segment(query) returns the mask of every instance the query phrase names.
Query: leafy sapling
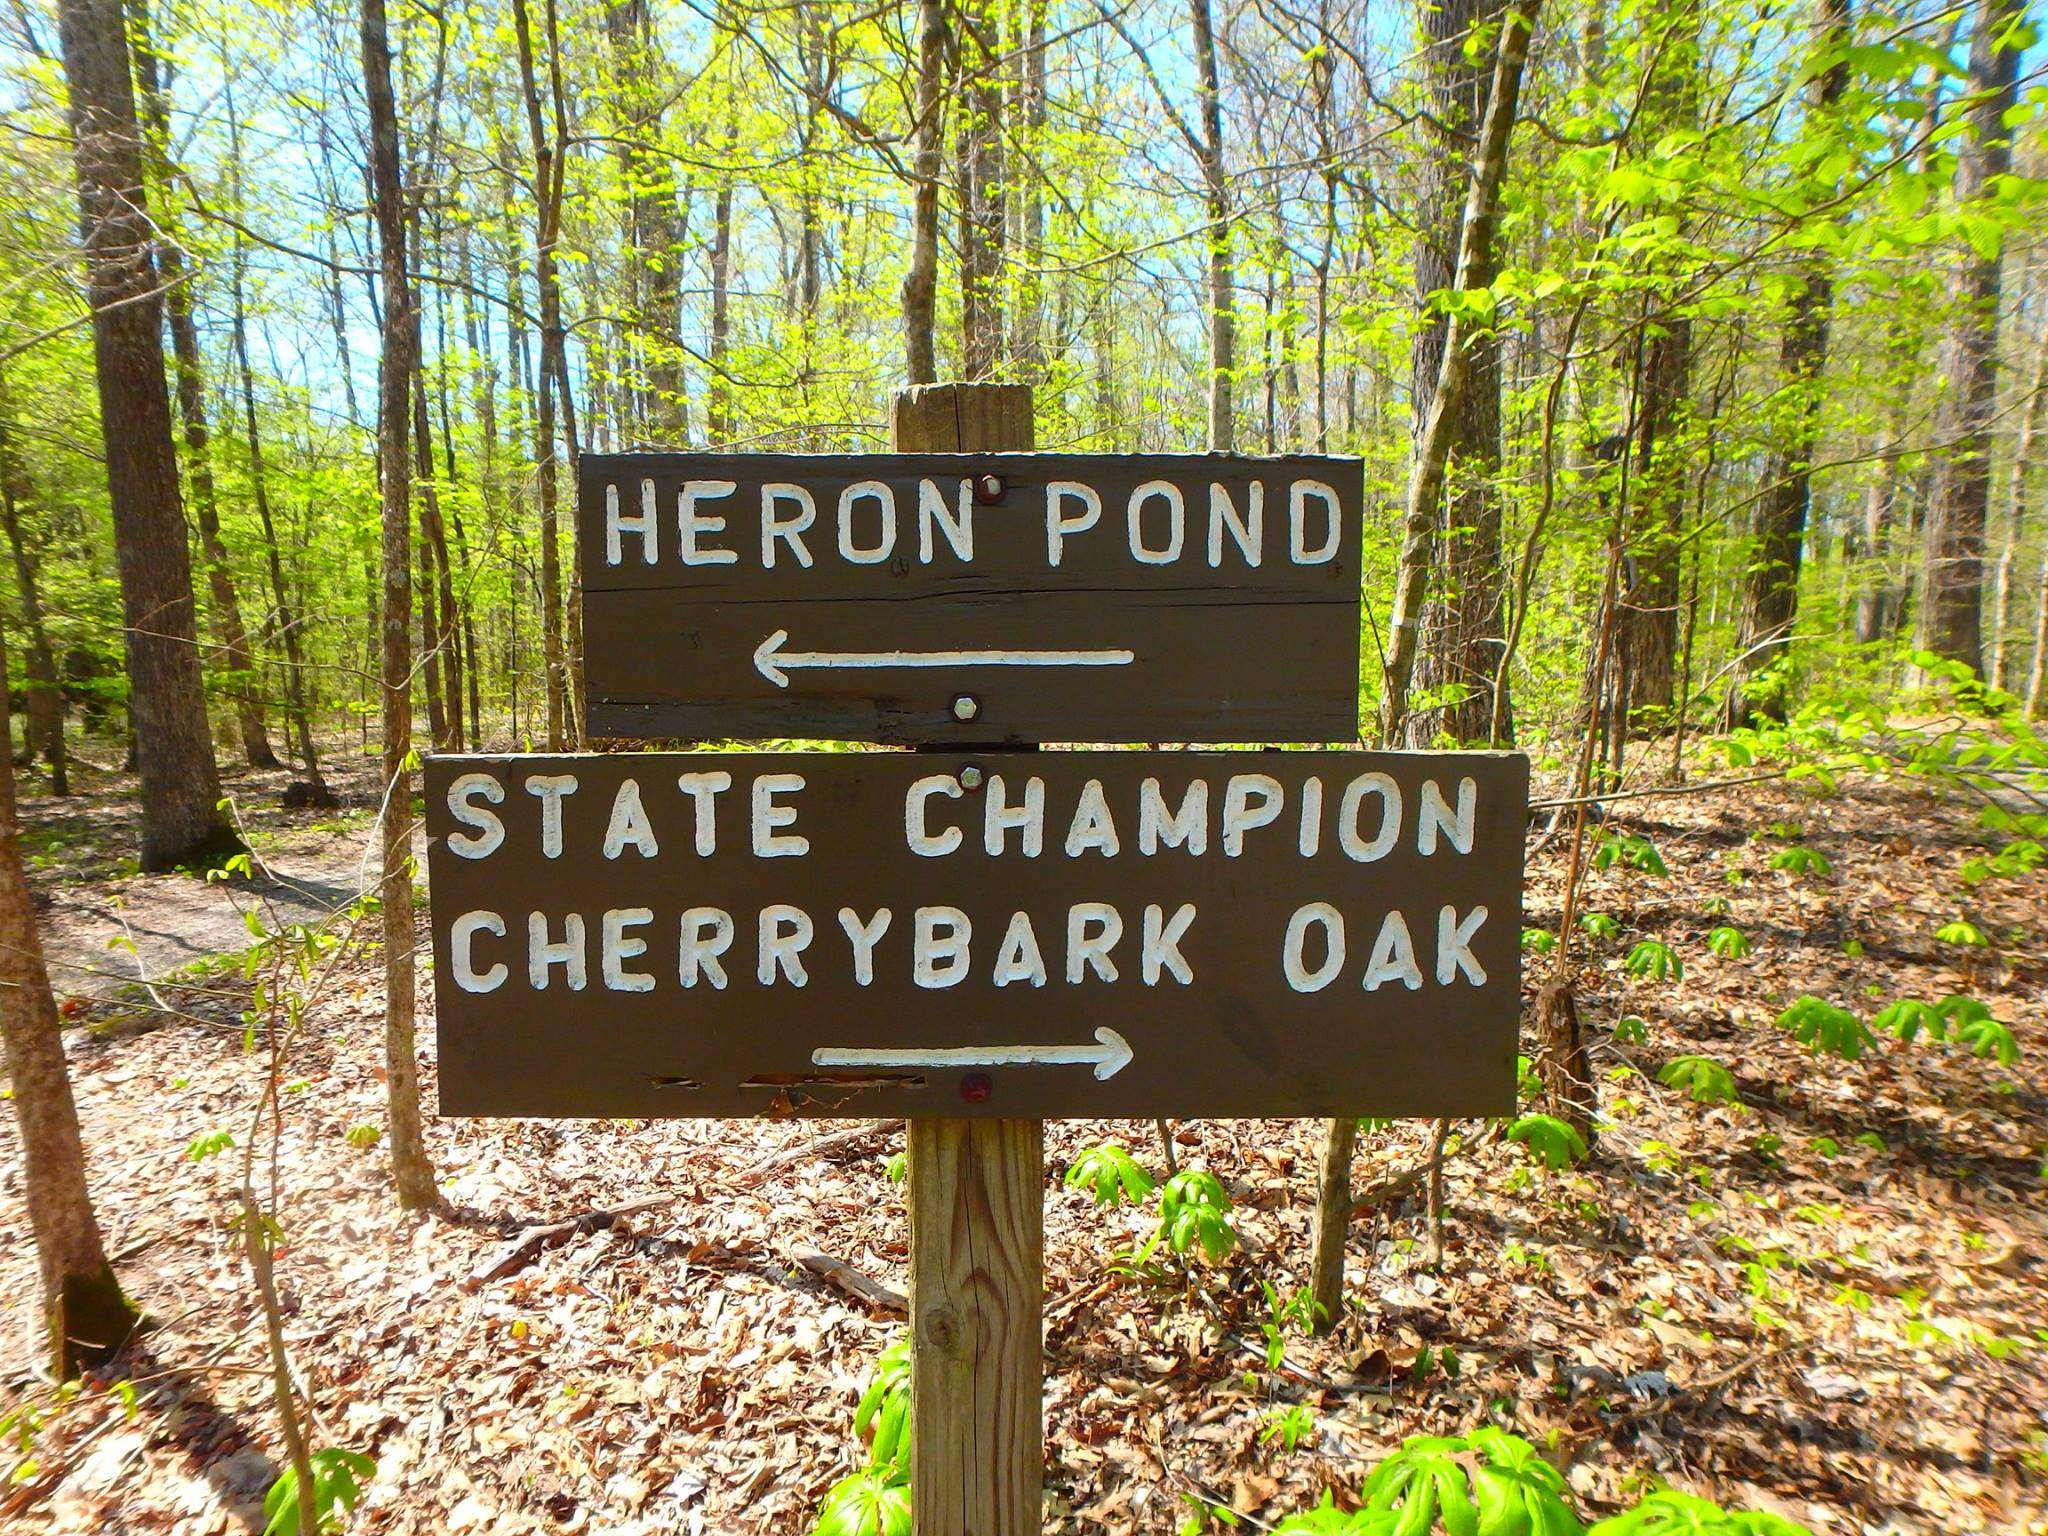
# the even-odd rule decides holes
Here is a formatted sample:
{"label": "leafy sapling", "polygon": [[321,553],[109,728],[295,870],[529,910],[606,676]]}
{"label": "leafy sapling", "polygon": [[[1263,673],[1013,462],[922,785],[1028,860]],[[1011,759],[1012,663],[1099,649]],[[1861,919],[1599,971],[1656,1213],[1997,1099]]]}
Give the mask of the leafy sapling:
{"label": "leafy sapling", "polygon": [[1589,912],[1582,915],[1579,920],[1581,929],[1591,937],[1600,940],[1611,940],[1617,937],[1622,929],[1619,921],[1610,914],[1603,912]]}
{"label": "leafy sapling", "polygon": [[[1583,1527],[1572,1509],[1564,1477],[1527,1442],[1488,1424],[1457,1437],[1415,1436],[1373,1471],[1361,1489],[1362,1514],[1398,1514],[1398,1523],[1384,1530],[1419,1536],[1439,1528],[1458,1536],[1577,1536]],[[1359,1525],[1354,1530],[1379,1532],[1378,1525]]]}
{"label": "leafy sapling", "polygon": [[1717,1060],[1703,1055],[1683,1055],[1668,1061],[1657,1073],[1659,1083],[1687,1092],[1699,1104],[1733,1103],[1738,1096],[1731,1072]]}
{"label": "leafy sapling", "polygon": [[[340,1448],[315,1449],[309,1456],[312,1473],[311,1503],[314,1528],[323,1531],[340,1530],[346,1515],[354,1509],[362,1495],[361,1483],[375,1474],[376,1461],[363,1453]],[[302,1493],[296,1469],[288,1467],[270,1487],[263,1502],[267,1520],[263,1536],[290,1536],[302,1529]]]}
{"label": "leafy sapling", "polygon": [[1672,947],[1660,940],[1644,939],[1632,948],[1624,963],[1629,974],[1644,979],[1677,983],[1683,981],[1684,969],[1682,960]]}
{"label": "leafy sapling", "polygon": [[1876,1042],[1876,1037],[1856,1014],[1811,995],[1804,995],[1778,1015],[1777,1024],[1786,1029],[1814,1056],[1826,1054],[1854,1061]]}
{"label": "leafy sapling", "polygon": [[1826,878],[1831,868],[1828,860],[1816,850],[1797,845],[1779,850],[1770,858],[1769,867],[1773,870],[1795,876],[1811,875]]}
{"label": "leafy sapling", "polygon": [[1126,1149],[1115,1143],[1103,1143],[1083,1150],[1068,1168],[1064,1180],[1067,1187],[1088,1189],[1098,1207],[1113,1208],[1124,1203],[1139,1204],[1149,1197],[1157,1186],[1154,1178]]}
{"label": "leafy sapling", "polygon": [[1585,1138],[1566,1121],[1551,1115],[1537,1113],[1520,1116],[1508,1129],[1508,1139],[1521,1145],[1535,1163],[1551,1171],[1559,1171],[1585,1158],[1589,1154]]}
{"label": "leafy sapling", "polygon": [[1739,959],[1747,957],[1751,950],[1750,943],[1741,930],[1730,925],[1723,925],[1715,928],[1708,934],[1707,945],[1710,952],[1720,958]]}
{"label": "leafy sapling", "polygon": [[1941,1041],[1949,1037],[1950,1023],[1937,1007],[1916,999],[1899,998],[1881,1010],[1872,1021],[1876,1029],[1890,1032],[1901,1041],[1910,1043],[1924,1030],[1931,1040]]}
{"label": "leafy sapling", "polygon": [[1592,862],[1596,869],[1604,870],[1619,867],[1659,877],[1668,876],[1668,868],[1650,839],[1641,835],[1618,832],[1609,832],[1602,835],[1594,850]]}

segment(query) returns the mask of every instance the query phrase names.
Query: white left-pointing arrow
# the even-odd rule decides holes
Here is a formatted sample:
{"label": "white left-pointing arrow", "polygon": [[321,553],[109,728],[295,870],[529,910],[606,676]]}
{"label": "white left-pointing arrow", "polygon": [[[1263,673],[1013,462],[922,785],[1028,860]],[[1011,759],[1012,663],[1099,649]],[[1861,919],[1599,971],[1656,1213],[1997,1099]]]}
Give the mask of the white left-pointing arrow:
{"label": "white left-pointing arrow", "polygon": [[902,650],[863,652],[812,652],[783,650],[789,636],[785,628],[770,633],[754,651],[753,660],[759,673],[780,689],[788,686],[787,671],[811,668],[871,669],[1012,666],[1060,667],[1067,666],[1123,666],[1134,662],[1134,651],[1120,648],[1084,649],[1001,649],[916,651]]}
{"label": "white left-pointing arrow", "polygon": [[1096,1080],[1110,1079],[1133,1059],[1133,1051],[1123,1036],[1112,1028],[1102,1027],[1095,1030],[1096,1045],[1027,1045],[924,1048],[818,1048],[811,1053],[814,1065],[825,1067],[881,1067],[898,1068],[1075,1064],[1092,1065]]}

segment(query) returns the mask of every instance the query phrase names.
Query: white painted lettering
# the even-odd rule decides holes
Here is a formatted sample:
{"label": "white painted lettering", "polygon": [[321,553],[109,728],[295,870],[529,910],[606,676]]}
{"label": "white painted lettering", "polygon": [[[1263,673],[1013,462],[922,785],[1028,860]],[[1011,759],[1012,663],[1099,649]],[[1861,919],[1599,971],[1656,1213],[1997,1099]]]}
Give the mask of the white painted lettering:
{"label": "white painted lettering", "polygon": [[445,839],[448,850],[465,859],[482,859],[494,852],[504,841],[505,831],[501,820],[496,814],[471,802],[478,795],[494,804],[503,804],[506,792],[494,776],[479,771],[457,775],[450,785],[447,797],[448,809],[456,821],[475,830],[475,835],[452,833]]}
{"label": "white painted lettering", "polygon": [[494,963],[480,973],[475,967],[473,951],[475,936],[479,933],[488,933],[499,938],[505,937],[507,930],[503,918],[496,912],[478,910],[459,915],[450,927],[450,959],[454,978],[459,988],[472,993],[488,993],[502,985],[509,973],[506,964]]}
{"label": "white painted lettering", "polygon": [[627,778],[622,781],[616,794],[602,848],[603,858],[615,861],[628,845],[634,848],[645,858],[657,857],[659,850],[657,840],[643,805],[637,780]]}
{"label": "white painted lettering", "polygon": [[[1330,486],[1320,481],[1304,480],[1291,483],[1289,494],[1290,552],[1294,564],[1307,565],[1326,563],[1335,557],[1341,541],[1341,516],[1339,498]],[[1322,503],[1324,515],[1321,543],[1311,548],[1308,542],[1308,502],[1312,498]]]}
{"label": "white painted lettering", "polygon": [[1460,969],[1473,985],[1484,986],[1488,975],[1471,951],[1470,944],[1489,914],[1485,905],[1476,906],[1460,921],[1453,906],[1445,905],[1439,912],[1436,966],[1436,978],[1440,985],[1453,985]]}
{"label": "white painted lettering", "polygon": [[[779,482],[763,483],[760,496],[761,543],[763,569],[775,569],[778,542],[785,544],[790,554],[802,568],[812,568],[814,561],[801,535],[813,527],[817,514],[815,500],[811,492],[802,485]],[[777,506],[783,502],[794,504],[796,510],[789,516],[778,515]]]}
{"label": "white painted lettering", "polygon": [[[1316,992],[1328,985],[1340,971],[1345,959],[1345,924],[1341,913],[1328,902],[1316,901],[1298,908],[1290,917],[1283,944],[1283,970],[1290,987],[1297,992]],[[1307,936],[1311,927],[1320,928],[1323,936],[1324,955],[1320,965],[1310,966],[1306,959]]]}
{"label": "white painted lettering", "polygon": [[919,488],[919,556],[922,563],[930,565],[935,557],[937,535],[942,532],[953,552],[962,562],[971,562],[974,556],[973,501],[971,482],[964,478],[958,482],[957,513],[948,509],[943,491],[937,482],[929,479],[921,480]]}
{"label": "white painted lettering", "polygon": [[1403,913],[1396,910],[1388,912],[1375,941],[1363,979],[1363,988],[1373,992],[1385,983],[1398,980],[1409,990],[1419,990],[1424,982],[1415,960],[1411,935]]}
{"label": "white painted lettering", "polygon": [[962,910],[948,906],[917,907],[914,917],[913,946],[913,981],[922,989],[942,989],[956,985],[966,978],[970,962],[971,922]]}
{"label": "white painted lettering", "polygon": [[960,799],[965,792],[951,773],[923,777],[913,782],[906,793],[905,810],[905,828],[907,845],[913,853],[926,857],[936,857],[951,853],[965,840],[959,827],[947,827],[937,833],[929,832],[927,822],[929,801],[934,794]]}
{"label": "white painted lettering", "polygon": [[762,908],[758,917],[758,946],[757,979],[762,986],[774,985],[778,972],[796,987],[806,986],[809,977],[800,957],[815,936],[812,921],[802,909],[787,904],[771,904]]}
{"label": "white painted lettering", "polygon": [[1220,568],[1223,562],[1224,537],[1227,530],[1247,566],[1257,568],[1262,561],[1265,486],[1255,479],[1248,487],[1247,510],[1241,518],[1227,486],[1212,482],[1209,494],[1209,519],[1207,537],[1207,557],[1210,568]]}
{"label": "white painted lettering", "polygon": [[[1337,826],[1340,845],[1347,856],[1358,862],[1374,862],[1391,851],[1398,837],[1402,816],[1402,796],[1398,785],[1388,774],[1376,772],[1357,777],[1347,786],[1340,803]],[[1369,794],[1379,796],[1381,808],[1380,826],[1370,839],[1364,837],[1359,826],[1363,800]]]}
{"label": "white painted lettering", "polygon": [[893,914],[891,908],[879,907],[872,918],[864,922],[854,908],[842,907],[838,913],[838,919],[852,946],[855,983],[863,987],[871,986],[874,974],[873,963],[875,948],[890,926]]}
{"label": "white painted lettering", "polygon": [[729,913],[721,909],[695,906],[683,912],[680,922],[679,979],[685,988],[696,987],[701,975],[716,990],[724,990],[729,982],[720,958],[734,942],[735,924]]}
{"label": "white painted lettering", "polygon": [[[1127,507],[1127,523],[1129,543],[1133,557],[1141,563],[1166,565],[1179,558],[1184,544],[1186,515],[1185,500],[1179,488],[1167,481],[1151,481],[1140,485],[1131,493]],[[1163,545],[1155,548],[1145,542],[1143,528],[1143,511],[1147,501],[1164,500],[1167,510],[1167,539]]]}
{"label": "white painted lettering", "polygon": [[635,515],[623,512],[618,484],[612,483],[606,486],[606,563],[616,567],[624,562],[623,535],[634,532],[640,536],[642,557],[645,564],[654,566],[658,559],[658,521],[655,485],[651,478],[640,481],[641,511]]}
{"label": "white painted lettering", "polygon": [[1197,908],[1191,903],[1183,903],[1169,920],[1160,905],[1149,905],[1144,909],[1141,938],[1141,978],[1146,986],[1157,986],[1163,973],[1170,974],[1182,985],[1192,984],[1193,970],[1178,948],[1197,914]]}
{"label": "white painted lettering", "polygon": [[[893,489],[886,483],[875,479],[850,485],[840,493],[837,512],[838,547],[843,558],[854,564],[881,564],[889,559],[895,548],[897,512]],[[864,499],[876,503],[880,519],[877,542],[865,548],[856,542],[854,534],[854,508]]]}
{"label": "white painted lettering", "polygon": [[1045,964],[1028,912],[1018,911],[1013,914],[999,947],[992,979],[995,986],[999,987],[1026,981],[1033,987],[1045,987],[1048,979]]}
{"label": "white painted lettering", "polygon": [[563,966],[569,989],[581,991],[587,983],[586,938],[585,920],[580,913],[570,913],[565,916],[563,938],[559,941],[550,940],[546,915],[540,912],[530,912],[528,920],[528,976],[530,985],[536,990],[545,990],[549,986],[550,970],[555,965]]}
{"label": "white painted lettering", "polygon": [[1459,781],[1455,813],[1445,800],[1439,784],[1433,779],[1424,781],[1419,798],[1417,843],[1419,854],[1430,855],[1436,853],[1440,829],[1446,841],[1460,854],[1469,854],[1473,849],[1477,798],[1475,779],[1465,776]]}
{"label": "white painted lettering", "polygon": [[776,829],[792,825],[797,819],[796,807],[775,804],[775,795],[800,792],[805,786],[804,776],[794,773],[759,774],[753,781],[751,796],[752,849],[755,855],[762,858],[800,856],[807,853],[810,845],[806,837],[799,834],[780,834]]}
{"label": "white painted lettering", "polygon": [[1074,816],[1063,849],[1069,858],[1093,850],[1109,858],[1120,851],[1120,844],[1101,781],[1091,778],[1084,786],[1078,799]]}
{"label": "white painted lettering", "polygon": [[[1102,503],[1099,493],[1087,485],[1069,481],[1052,481],[1046,487],[1046,508],[1047,558],[1050,566],[1057,567],[1062,563],[1063,543],[1067,538],[1095,527],[1102,513]],[[1069,501],[1079,502],[1081,509],[1080,514],[1070,517],[1062,513],[1062,504]]]}
{"label": "white painted lettering", "polygon": [[693,480],[684,482],[678,497],[678,517],[681,558],[684,564],[692,566],[735,564],[739,556],[734,550],[705,546],[701,540],[725,533],[727,524],[724,516],[700,511],[700,503],[730,497],[736,489],[735,483],[727,480]]}
{"label": "white painted lettering", "polygon": [[1045,785],[1042,778],[1032,777],[1025,781],[1022,803],[1013,807],[1006,803],[1006,780],[1000,775],[989,775],[985,789],[984,848],[993,857],[1005,852],[1006,832],[1012,828],[1021,830],[1020,846],[1024,857],[1036,858],[1043,852]]}
{"label": "white painted lettering", "polygon": [[1091,969],[1101,981],[1114,982],[1119,972],[1110,953],[1122,936],[1123,923],[1120,915],[1112,905],[1102,902],[1080,902],[1070,906],[1067,920],[1066,979],[1069,984],[1080,984]]}
{"label": "white painted lettering", "polygon": [[716,844],[715,799],[717,795],[732,788],[732,778],[729,772],[722,770],[682,773],[677,780],[679,789],[692,798],[694,810],[694,848],[697,856],[708,857],[714,854]]}
{"label": "white painted lettering", "polygon": [[576,776],[569,774],[555,775],[530,775],[526,781],[526,791],[541,800],[541,846],[543,855],[550,859],[560,858],[563,851],[563,831],[562,798],[576,791],[578,783]]}
{"label": "white painted lettering", "polygon": [[1221,820],[1221,839],[1224,856],[1234,858],[1242,853],[1245,831],[1273,823],[1282,813],[1285,793],[1277,780],[1267,774],[1239,774],[1231,777],[1227,784]]}
{"label": "white painted lettering", "polygon": [[643,938],[626,935],[627,928],[643,926],[653,920],[653,911],[644,907],[606,910],[602,920],[601,973],[606,988],[615,991],[642,992],[654,989],[656,979],[648,973],[626,970],[625,962],[646,953],[647,945]]}
{"label": "white painted lettering", "polygon": [[1138,844],[1141,855],[1153,856],[1162,845],[1183,847],[1189,855],[1200,856],[1206,853],[1208,830],[1208,783],[1202,779],[1192,779],[1184,793],[1178,810],[1169,815],[1159,780],[1149,777],[1140,784]]}

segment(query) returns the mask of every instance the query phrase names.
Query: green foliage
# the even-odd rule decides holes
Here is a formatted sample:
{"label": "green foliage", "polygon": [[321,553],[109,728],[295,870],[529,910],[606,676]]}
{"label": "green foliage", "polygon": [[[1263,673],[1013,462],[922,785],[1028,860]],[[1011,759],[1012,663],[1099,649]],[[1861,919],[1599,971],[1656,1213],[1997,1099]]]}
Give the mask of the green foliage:
{"label": "green foliage", "polygon": [[1342,1512],[1335,1507],[1331,1493],[1326,1489],[1321,1501],[1312,1509],[1291,1514],[1274,1527],[1274,1536],[1393,1536],[1402,1527],[1399,1513],[1393,1510]]}
{"label": "green foliage", "polygon": [[1613,1035],[1615,1042],[1621,1044],[1641,1044],[1646,1042],[1648,1033],[1646,1021],[1638,1015],[1624,1015],[1615,1025]]}
{"label": "green foliage", "polygon": [[1856,1014],[1811,995],[1804,995],[1779,1014],[1777,1024],[1788,1031],[1815,1056],[1826,1054],[1847,1060],[1859,1060],[1865,1050],[1876,1043],[1876,1037]]}
{"label": "green foliage", "polygon": [[1537,954],[1548,954],[1555,949],[1557,941],[1556,936],[1547,930],[1526,926],[1521,932],[1521,947],[1525,952]]}
{"label": "green foliage", "polygon": [[1602,912],[1590,912],[1581,916],[1579,920],[1582,930],[1595,939],[1610,940],[1618,936],[1621,930],[1621,924],[1612,915]]}
{"label": "green foliage", "polygon": [[1508,1128],[1508,1139],[1523,1146],[1534,1162],[1552,1171],[1561,1170],[1585,1158],[1589,1151],[1584,1137],[1567,1122],[1547,1114],[1536,1113],[1522,1115]]}
{"label": "green foliage", "polygon": [[1978,926],[1966,919],[1959,918],[1944,925],[1936,931],[1936,939],[1943,943],[1969,948],[1990,948],[1989,939]]}
{"label": "green foliage", "polygon": [[1751,947],[1747,938],[1740,929],[1724,924],[1712,930],[1707,939],[1707,946],[1710,952],[1721,958],[1736,959],[1747,957],[1750,953]]}
{"label": "green foliage", "polygon": [[910,1400],[911,1345],[904,1337],[885,1348],[856,1408],[854,1431],[867,1442],[868,1464],[834,1484],[825,1497],[810,1536],[909,1536],[911,1528],[911,1485],[912,1430]]}
{"label": "green foliage", "polygon": [[1956,1031],[1957,1041],[1968,1048],[1976,1057],[1994,1059],[2003,1067],[2012,1067],[2020,1057],[2017,1043],[2009,1027],[1997,1020],[1986,1017],[1970,1019],[1958,1025]]}
{"label": "green foliage", "polygon": [[1738,1097],[1733,1074],[1717,1060],[1703,1055],[1682,1055],[1667,1062],[1658,1072],[1658,1081],[1666,1086],[1685,1091],[1697,1102],[1704,1104],[1732,1102]]}
{"label": "green foliage", "polygon": [[1457,1437],[1416,1436],[1374,1470],[1361,1489],[1362,1509],[1370,1513],[1398,1513],[1398,1523],[1386,1529],[1401,1536],[1422,1536],[1439,1528],[1450,1536],[1575,1536],[1583,1529],[1571,1506],[1563,1476],[1528,1443],[1491,1425]]}
{"label": "green foliage", "polygon": [[235,1145],[235,1139],[232,1133],[223,1129],[205,1133],[195,1138],[187,1145],[186,1154],[192,1162],[200,1162],[226,1151]]}
{"label": "green foliage", "polygon": [[870,1469],[909,1474],[912,1439],[910,1413],[911,1345],[907,1337],[894,1341],[884,1350],[858,1404],[854,1424],[856,1433],[868,1443]]}
{"label": "green foliage", "polygon": [[1659,877],[1668,876],[1669,870],[1651,839],[1644,836],[1616,831],[1610,831],[1602,834],[1594,849],[1592,863],[1594,868],[1604,870],[1618,867]]}
{"label": "green foliage", "polygon": [[[308,1458],[312,1474],[312,1510],[316,1526],[323,1531],[339,1529],[346,1514],[354,1509],[361,1497],[361,1483],[374,1475],[377,1463],[364,1453],[338,1448],[326,1448],[311,1452]],[[301,1520],[301,1492],[297,1470],[288,1466],[267,1492],[264,1500],[265,1536],[296,1536]]]}
{"label": "green foliage", "polygon": [[1220,1182],[1207,1169],[1185,1169],[1168,1180],[1162,1189],[1159,1228],[1144,1250],[1146,1257],[1162,1242],[1176,1255],[1185,1256],[1197,1248],[1213,1263],[1222,1260],[1240,1241],[1230,1214],[1232,1202]]}
{"label": "green foliage", "polygon": [[1780,850],[1770,858],[1769,868],[1795,876],[1812,875],[1824,877],[1830,873],[1830,865],[1827,859],[1817,851],[1807,847],[1795,845]]}
{"label": "green foliage", "polygon": [[895,1478],[878,1469],[868,1468],[854,1473],[834,1484],[826,1495],[811,1536],[910,1536],[912,1523],[911,1490],[907,1478]]}
{"label": "green foliage", "polygon": [[1702,1497],[1663,1488],[1648,1495],[1632,1509],[1592,1525],[1585,1536],[1811,1536],[1805,1527],[1779,1516],[1760,1512],[1730,1512]]}
{"label": "green foliage", "polygon": [[1269,1446],[1277,1440],[1290,1455],[1314,1437],[1316,1420],[1313,1410],[1304,1403],[1274,1408],[1268,1415],[1259,1437],[1260,1444]]}
{"label": "green foliage", "polygon": [[883,1170],[885,1178],[892,1184],[901,1185],[906,1182],[908,1170],[907,1152],[898,1151],[883,1158]]}
{"label": "green foliage", "polygon": [[350,1145],[359,1149],[367,1149],[378,1144],[382,1135],[381,1127],[373,1123],[363,1122],[350,1127],[345,1134],[345,1139]]}
{"label": "green foliage", "polygon": [[1637,943],[1630,951],[1624,963],[1626,971],[1637,978],[1677,983],[1682,981],[1684,972],[1682,960],[1670,945],[1661,940],[1645,939]]}
{"label": "green foliage", "polygon": [[1114,1207],[1126,1203],[1139,1204],[1149,1197],[1157,1186],[1154,1178],[1125,1148],[1115,1143],[1105,1143],[1085,1148],[1068,1168],[1063,1181],[1068,1188],[1087,1188],[1098,1207]]}
{"label": "green foliage", "polygon": [[1899,998],[1881,1010],[1871,1021],[1875,1029],[1889,1032],[1902,1041],[1910,1043],[1924,1030],[1932,1040],[1945,1040],[1949,1032],[1949,1022],[1937,1007],[1916,999]]}

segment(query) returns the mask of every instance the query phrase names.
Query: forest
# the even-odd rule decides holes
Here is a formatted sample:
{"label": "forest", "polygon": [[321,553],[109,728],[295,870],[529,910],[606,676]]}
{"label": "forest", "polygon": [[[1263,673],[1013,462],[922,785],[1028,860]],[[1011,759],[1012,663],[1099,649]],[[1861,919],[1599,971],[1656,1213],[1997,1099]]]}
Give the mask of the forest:
{"label": "forest", "polygon": [[[0,13],[0,1530],[1850,1536],[2048,1530],[2048,49],[2028,0],[19,0]],[[767,1036],[970,971],[959,908],[818,909],[786,891],[632,938],[650,906],[603,910],[595,865],[727,843],[787,877],[902,831],[939,880],[1048,844],[1047,867],[1198,855],[1201,910],[1075,886],[1058,925],[1023,910],[1059,876],[1014,875],[1019,907],[973,940],[971,986],[912,1009],[974,1033],[975,986],[1107,1083],[1215,982],[1224,905],[1263,920],[1232,860],[1299,838],[1299,861],[1380,859],[1409,916],[1297,907],[1286,952],[1296,993],[1318,990],[1324,1055],[1291,1097],[1237,1091],[1190,1045],[1186,1106],[1121,1119],[869,1115],[776,1078],[741,1113],[671,1107],[701,1085],[641,1079],[630,1101],[577,1098],[610,1047],[582,1031],[586,970],[667,1020],[751,982]],[[971,556],[1002,478],[886,498],[878,545],[794,481],[895,449],[1186,465],[1123,501],[1056,477],[1045,492],[1046,565],[1129,558],[1158,635],[1214,648],[1206,716],[1176,698],[1031,735],[1046,753],[904,758],[873,744],[977,747],[973,692],[928,736],[635,717],[612,680],[651,675],[687,698],[694,664],[668,632],[622,625],[611,566],[650,586],[897,573]],[[949,1127],[1004,1127],[1024,1279],[976,1270],[967,1289],[1024,1329],[1010,1372],[970,1393],[933,1318]],[[1184,594],[1267,557],[1357,574],[1355,635],[1300,662],[1292,620],[1167,612]],[[903,664],[785,627],[738,661],[777,718],[834,666]],[[515,977],[560,1039],[559,1080],[454,1011]],[[1330,733],[1253,731],[1242,669],[1348,723]],[[677,515],[603,480],[639,453],[689,455]],[[1519,881],[1475,905],[1429,858],[1497,856]],[[1028,657],[1067,664],[1068,595],[1033,613]],[[806,1002],[814,927],[851,979]],[[1190,742],[1331,752],[1219,755],[1170,780]],[[1489,1058],[1461,1011],[1503,994]],[[1455,1103],[1437,1089],[1463,1071],[1495,1085]]]}

